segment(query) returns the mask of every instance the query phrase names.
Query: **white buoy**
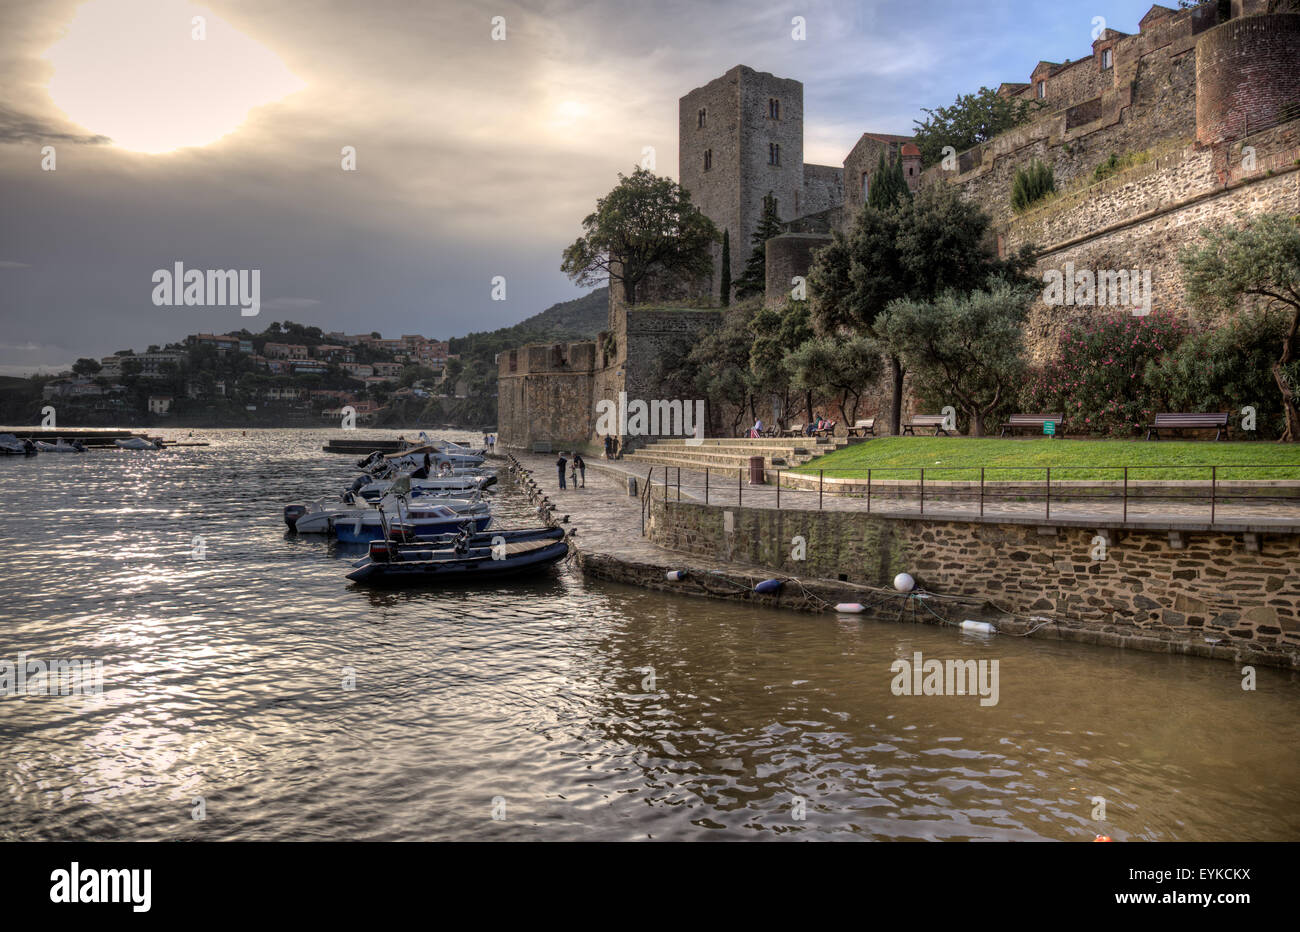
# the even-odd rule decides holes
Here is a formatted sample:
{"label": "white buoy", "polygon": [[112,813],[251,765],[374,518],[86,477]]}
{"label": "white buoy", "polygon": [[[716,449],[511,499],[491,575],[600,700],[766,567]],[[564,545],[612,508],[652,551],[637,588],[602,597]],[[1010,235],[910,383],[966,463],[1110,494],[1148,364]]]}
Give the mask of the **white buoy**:
{"label": "white buoy", "polygon": [[972,620],[967,619],[961,622],[960,626],[963,630],[989,634],[997,633],[996,629],[991,623]]}
{"label": "white buoy", "polygon": [[911,592],[915,586],[915,580],[909,573],[900,573],[893,579],[893,584],[897,591],[904,593]]}
{"label": "white buoy", "polygon": [[679,581],[686,577],[686,571],[682,570],[673,570],[666,573],[666,578],[671,581]]}
{"label": "white buoy", "polygon": [[836,612],[843,613],[860,613],[864,611],[865,607],[860,603],[839,603],[834,606]]}

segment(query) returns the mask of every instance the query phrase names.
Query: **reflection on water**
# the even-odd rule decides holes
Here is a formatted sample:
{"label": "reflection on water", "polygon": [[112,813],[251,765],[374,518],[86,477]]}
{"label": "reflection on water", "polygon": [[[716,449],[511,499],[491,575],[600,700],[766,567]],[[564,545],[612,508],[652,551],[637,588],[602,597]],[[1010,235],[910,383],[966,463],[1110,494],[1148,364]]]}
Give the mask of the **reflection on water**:
{"label": "reflection on water", "polygon": [[[354,554],[284,533],[280,506],[345,486],[354,459],[320,453],[327,432],[215,431],[212,446],[154,454],[111,451],[0,460],[7,509],[0,513],[0,657],[103,659],[102,696],[0,698],[0,839],[620,839],[657,838],[1089,839],[1101,831],[1119,840],[1300,839],[1300,677],[1261,668],[1257,692],[1244,692],[1233,665],[1007,638],[987,638],[857,617],[809,616],[585,582],[570,566],[529,581],[436,591],[378,591],[350,586],[343,577]],[[976,696],[895,697],[890,662],[924,657],[1000,660],[1000,703],[982,708]],[[511,523],[531,523],[530,507],[506,487],[497,495]],[[1106,821],[1093,819],[1094,797],[1105,798]],[[206,820],[190,818],[197,798],[205,800]],[[492,819],[496,798],[504,799],[505,819]],[[205,560],[190,559],[200,534]]]}

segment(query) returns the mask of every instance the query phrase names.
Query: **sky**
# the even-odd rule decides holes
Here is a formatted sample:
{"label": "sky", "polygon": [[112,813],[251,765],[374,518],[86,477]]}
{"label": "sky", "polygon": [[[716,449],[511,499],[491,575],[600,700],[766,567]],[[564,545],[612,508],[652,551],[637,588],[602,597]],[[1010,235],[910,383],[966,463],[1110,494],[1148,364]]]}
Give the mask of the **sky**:
{"label": "sky", "polygon": [[[438,339],[507,326],[582,292],[559,271],[560,256],[600,197],[653,150],[655,171],[677,177],[677,98],[740,64],[804,82],[806,162],[838,165],[863,131],[908,133],[921,110],[1003,81],[1026,81],[1037,61],[1076,59],[1089,53],[1097,16],[1108,27],[1131,33],[1151,4],[1127,0],[816,2],[489,0],[237,0],[199,4],[178,0],[3,0],[0,4],[0,375],[60,370],[77,358],[181,340],[187,333],[261,329],[279,319],[353,332],[418,333]],[[257,316],[243,316],[239,307],[158,306],[155,272],[185,268],[259,270],[261,305]],[[796,16],[803,16],[805,39],[794,39]]]}

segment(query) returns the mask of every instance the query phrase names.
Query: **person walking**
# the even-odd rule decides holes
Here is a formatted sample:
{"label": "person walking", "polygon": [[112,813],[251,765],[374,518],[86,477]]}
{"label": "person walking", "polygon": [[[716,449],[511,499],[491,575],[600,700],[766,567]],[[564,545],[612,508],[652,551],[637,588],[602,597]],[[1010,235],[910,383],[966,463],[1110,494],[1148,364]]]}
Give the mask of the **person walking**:
{"label": "person walking", "polygon": [[566,489],[566,483],[565,470],[568,462],[561,451],[556,462],[559,489],[562,490]]}
{"label": "person walking", "polygon": [[578,487],[585,488],[585,462],[579,453],[575,451],[573,461],[574,466],[577,471]]}

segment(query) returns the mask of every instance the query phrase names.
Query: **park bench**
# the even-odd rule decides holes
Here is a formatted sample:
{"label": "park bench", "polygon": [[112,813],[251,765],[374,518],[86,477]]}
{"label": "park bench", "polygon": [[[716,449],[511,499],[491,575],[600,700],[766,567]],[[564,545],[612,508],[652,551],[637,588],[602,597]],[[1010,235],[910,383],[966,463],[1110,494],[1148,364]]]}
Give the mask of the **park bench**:
{"label": "park bench", "polygon": [[835,426],[833,423],[830,427],[818,429],[814,429],[812,435],[816,437],[829,437],[833,436]]}
{"label": "park bench", "polygon": [[1158,442],[1160,429],[1173,431],[1216,428],[1215,440],[1226,439],[1230,415],[1226,413],[1157,413],[1154,419],[1154,423],[1148,427],[1146,439],[1151,440],[1153,435]]}
{"label": "park bench", "polygon": [[785,430],[784,436],[788,437],[803,436],[805,433],[805,429],[806,425],[803,423],[795,423]]}
{"label": "park bench", "polygon": [[859,436],[863,437],[870,436],[875,437],[875,418],[856,420],[853,426],[848,429],[847,436],[852,437]]}
{"label": "park bench", "polygon": [[902,425],[902,435],[910,435],[915,436],[914,428],[934,427],[934,436],[944,435],[949,436],[948,432],[943,426],[946,419],[944,415],[914,415],[910,422]]}
{"label": "park bench", "polygon": [[1052,436],[1063,436],[1062,423],[1064,414],[1052,414],[1016,414],[1010,415],[1007,421],[1001,425],[1000,437],[1004,437],[1009,430],[1030,429],[1042,434],[1045,423],[1051,421],[1055,426],[1055,430]]}

